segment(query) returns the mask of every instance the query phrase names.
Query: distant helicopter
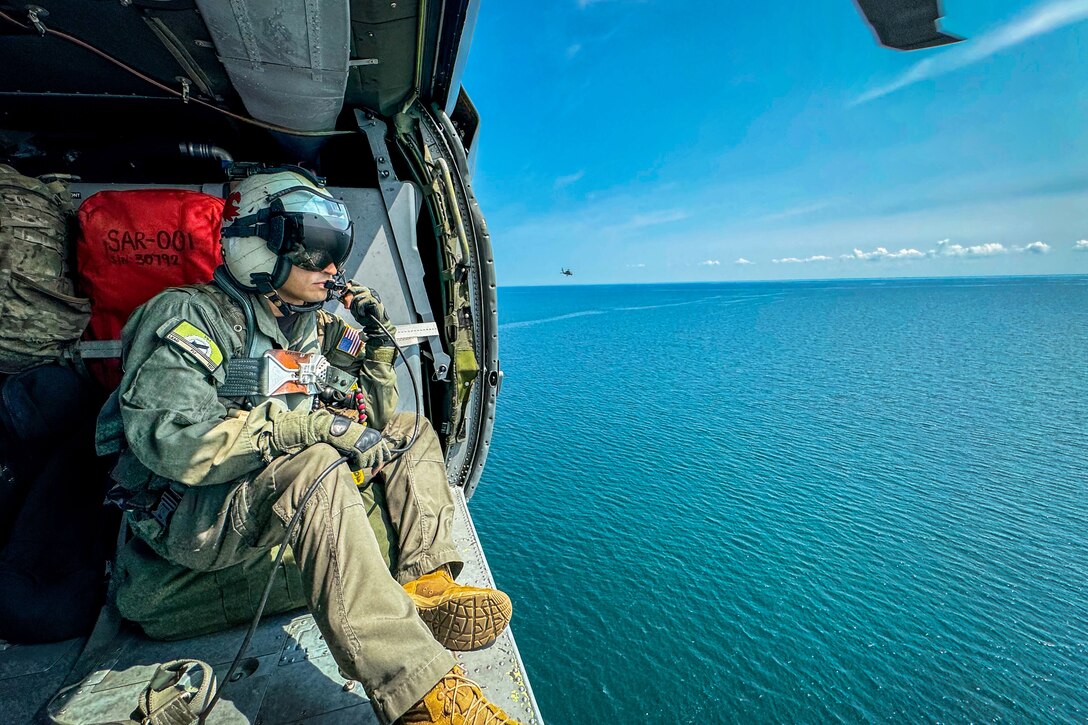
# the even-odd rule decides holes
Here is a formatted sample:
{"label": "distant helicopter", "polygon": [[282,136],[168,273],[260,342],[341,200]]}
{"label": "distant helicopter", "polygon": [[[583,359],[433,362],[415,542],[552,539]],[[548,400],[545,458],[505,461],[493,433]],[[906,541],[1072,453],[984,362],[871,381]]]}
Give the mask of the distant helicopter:
{"label": "distant helicopter", "polygon": [[561,272],[564,276],[573,276],[573,272],[568,268],[563,268],[562,267]]}

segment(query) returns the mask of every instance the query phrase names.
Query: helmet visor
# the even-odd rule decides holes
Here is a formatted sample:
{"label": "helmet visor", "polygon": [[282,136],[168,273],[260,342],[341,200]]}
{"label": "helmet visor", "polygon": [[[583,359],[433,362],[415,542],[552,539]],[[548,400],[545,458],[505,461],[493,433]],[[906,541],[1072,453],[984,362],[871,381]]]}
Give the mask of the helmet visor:
{"label": "helmet visor", "polygon": [[330,217],[315,213],[289,212],[283,215],[289,220],[285,234],[290,241],[290,249],[285,256],[294,265],[308,271],[322,271],[332,264],[339,270],[350,254],[353,244],[353,225],[351,221],[342,217]]}

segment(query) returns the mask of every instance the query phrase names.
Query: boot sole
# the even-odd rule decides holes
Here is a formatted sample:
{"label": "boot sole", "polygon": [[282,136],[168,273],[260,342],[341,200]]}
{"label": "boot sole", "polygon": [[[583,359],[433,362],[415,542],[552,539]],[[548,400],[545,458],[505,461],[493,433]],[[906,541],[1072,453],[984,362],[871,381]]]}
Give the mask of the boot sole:
{"label": "boot sole", "polygon": [[418,609],[420,618],[429,626],[437,641],[450,651],[470,651],[488,646],[504,631],[510,620],[512,612],[512,603],[504,593],[494,590],[479,590],[452,594],[431,606]]}

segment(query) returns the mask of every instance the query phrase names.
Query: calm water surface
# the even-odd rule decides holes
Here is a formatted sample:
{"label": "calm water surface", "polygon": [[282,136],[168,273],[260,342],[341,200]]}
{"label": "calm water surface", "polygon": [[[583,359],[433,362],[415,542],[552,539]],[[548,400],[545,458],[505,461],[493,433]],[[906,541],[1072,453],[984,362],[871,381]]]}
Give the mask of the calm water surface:
{"label": "calm water surface", "polygon": [[920,721],[1086,722],[1088,710],[1088,277],[1053,278],[525,288],[500,289],[501,357],[505,375],[492,454],[472,506],[497,581],[516,601],[513,626],[543,715],[549,723]]}

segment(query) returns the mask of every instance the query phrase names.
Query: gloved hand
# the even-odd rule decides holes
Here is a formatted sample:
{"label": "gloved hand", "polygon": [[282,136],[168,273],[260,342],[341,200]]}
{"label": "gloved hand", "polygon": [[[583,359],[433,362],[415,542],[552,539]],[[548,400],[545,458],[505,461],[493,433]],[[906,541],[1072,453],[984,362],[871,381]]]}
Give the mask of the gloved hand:
{"label": "gloved hand", "polygon": [[369,338],[376,338],[389,339],[375,319],[387,328],[390,334],[395,334],[395,328],[390,321],[377,293],[369,288],[349,280],[340,298]]}
{"label": "gloved hand", "polygon": [[274,421],[272,436],[272,445],[282,453],[293,453],[316,443],[327,443],[348,458],[350,467],[354,470],[372,469],[391,460],[395,443],[378,430],[363,426],[343,416],[336,415],[327,410],[312,411],[291,411],[280,414]]}

